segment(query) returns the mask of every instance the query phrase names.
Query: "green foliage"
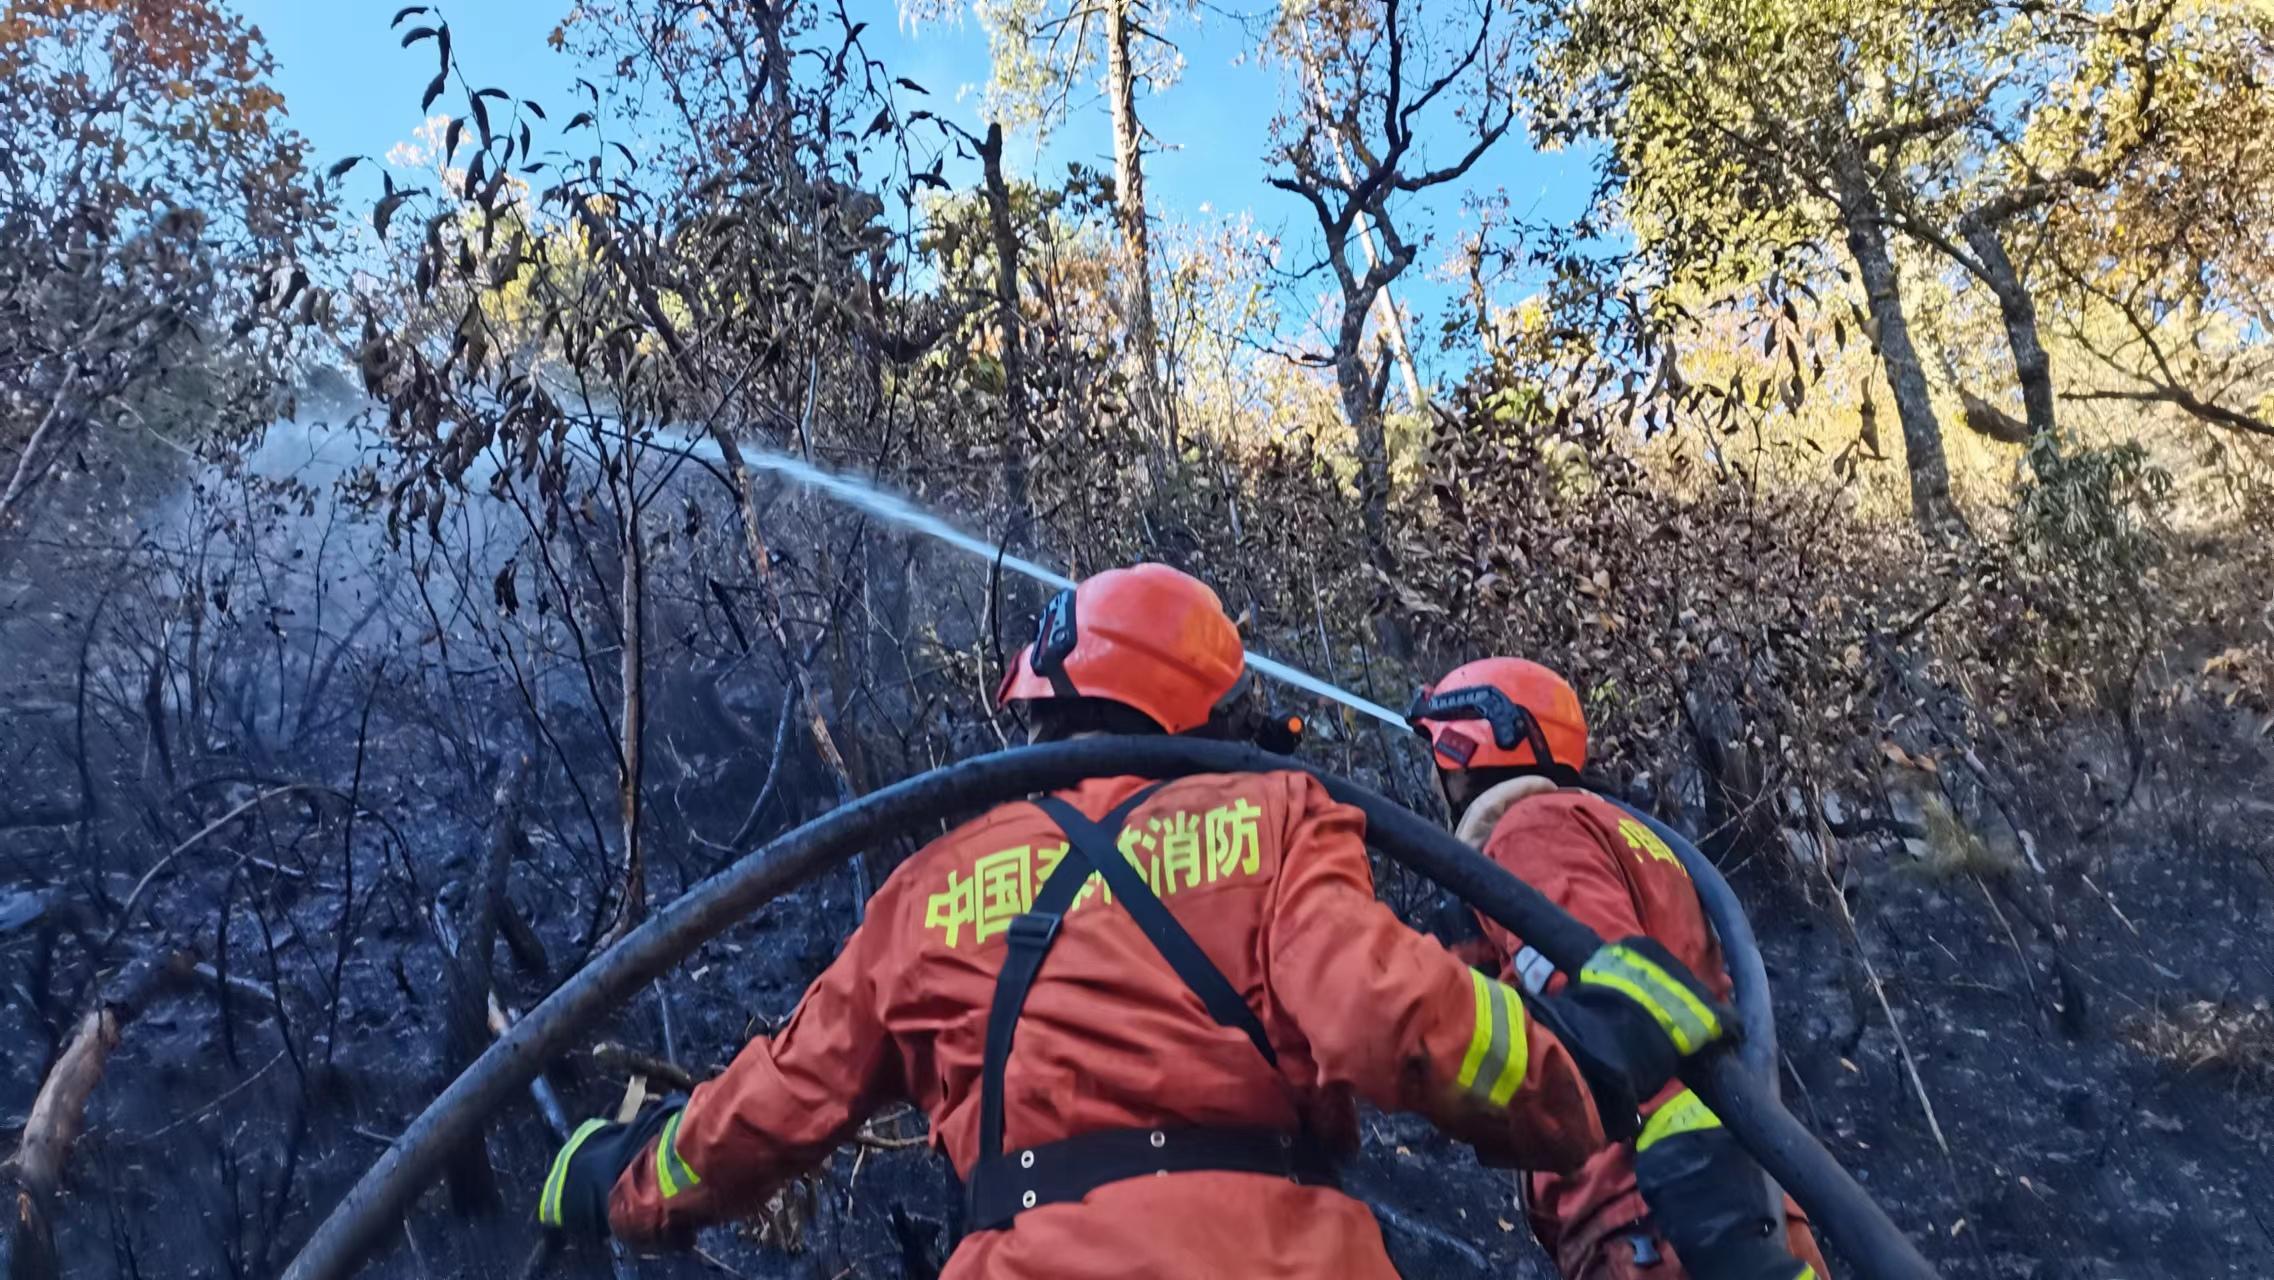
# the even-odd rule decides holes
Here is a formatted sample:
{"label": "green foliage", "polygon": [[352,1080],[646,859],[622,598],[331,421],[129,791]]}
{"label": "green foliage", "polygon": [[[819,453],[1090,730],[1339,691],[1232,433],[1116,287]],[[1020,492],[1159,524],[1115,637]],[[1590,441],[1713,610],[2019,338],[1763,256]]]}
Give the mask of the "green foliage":
{"label": "green foliage", "polygon": [[1538,128],[1548,140],[1600,138],[1611,142],[1615,161],[1603,193],[1628,220],[1645,252],[1665,263],[1669,278],[1711,291],[1755,276],[1770,249],[1824,237],[1831,226],[1828,172],[1831,154],[1852,132],[1939,109],[1947,92],[1934,64],[1949,60],[1953,27],[1944,6],[1814,0],[1621,0],[1560,9],[1552,40],[1542,45],[1528,93],[1544,109]]}
{"label": "green foliage", "polygon": [[2144,448],[2136,442],[2062,450],[2042,441],[2030,449],[2031,479],[2020,489],[2013,529],[2015,544],[2031,562],[2049,568],[2060,566],[2082,583],[2096,583],[2113,596],[2134,594],[2163,562],[2163,541],[2158,535],[2173,487],[2169,473],[2149,462]]}
{"label": "green foliage", "polygon": [[[1109,4],[1080,1],[1068,4],[1053,0],[979,0],[967,9],[987,32],[992,73],[987,89],[987,115],[1009,127],[1026,128],[1047,134],[1062,124],[1070,106],[1102,61]],[[1193,7],[1188,0],[1173,4],[1145,4],[1135,73],[1158,91],[1175,83],[1184,62],[1174,46],[1157,35]],[[901,12],[913,23],[961,22],[967,6],[960,0],[900,0]]]}

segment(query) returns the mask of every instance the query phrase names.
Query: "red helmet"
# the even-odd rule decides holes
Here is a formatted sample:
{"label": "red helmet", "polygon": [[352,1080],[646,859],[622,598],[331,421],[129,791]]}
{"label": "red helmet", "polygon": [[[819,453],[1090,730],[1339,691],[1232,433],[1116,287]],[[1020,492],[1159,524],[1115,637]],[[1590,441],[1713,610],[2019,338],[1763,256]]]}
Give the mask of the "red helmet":
{"label": "red helmet", "polygon": [[1430,740],[1438,767],[1453,771],[1498,767],[1566,768],[1575,774],[1586,765],[1587,729],[1578,694],[1565,680],[1545,666],[1515,657],[1492,657],[1468,663],[1446,674],[1433,688],[1423,688],[1408,713],[1408,723]]}
{"label": "red helmet", "polygon": [[1036,638],[1012,662],[997,693],[997,705],[1017,700],[1081,697],[1108,699],[1137,709],[1174,734],[1201,727],[1242,675],[1245,656],[1237,630],[1211,588],[1181,571],[1154,562],[1099,573],[1051,599],[1040,617]]}

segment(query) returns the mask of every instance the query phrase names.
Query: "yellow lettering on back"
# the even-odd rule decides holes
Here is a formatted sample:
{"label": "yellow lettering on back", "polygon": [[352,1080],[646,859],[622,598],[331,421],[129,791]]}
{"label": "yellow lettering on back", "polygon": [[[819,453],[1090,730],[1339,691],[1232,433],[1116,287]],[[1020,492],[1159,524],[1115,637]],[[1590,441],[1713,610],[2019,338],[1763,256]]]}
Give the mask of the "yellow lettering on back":
{"label": "yellow lettering on back", "polygon": [[937,928],[944,930],[944,941],[951,949],[958,945],[961,927],[976,920],[976,876],[960,877],[951,869],[947,875],[947,886],[944,892],[931,895],[927,902],[924,925],[927,930]]}
{"label": "yellow lettering on back", "polygon": [[1209,810],[1205,815],[1205,832],[1209,863],[1209,879],[1211,883],[1235,873],[1254,875],[1260,867],[1260,835],[1257,822],[1261,810],[1243,797],[1228,805]]}
{"label": "yellow lettering on back", "polygon": [[1657,860],[1674,866],[1678,871],[1682,870],[1679,860],[1671,850],[1649,827],[1631,817],[1620,819],[1619,832],[1640,861]]}
{"label": "yellow lettering on back", "polygon": [[[1116,842],[1123,856],[1160,898],[1260,870],[1260,808],[1244,798],[1199,814],[1186,811],[1150,818],[1141,826],[1125,827]],[[1015,846],[978,857],[965,875],[948,870],[945,888],[927,899],[924,928],[939,931],[946,946],[957,947],[968,924],[974,941],[981,944],[1008,931],[1011,921],[1031,907],[1036,895],[1068,855],[1068,845],[1063,841],[1048,846]],[[1096,900],[1113,901],[1102,875],[1092,871],[1068,908],[1069,914]]]}
{"label": "yellow lettering on back", "polygon": [[991,937],[1007,931],[1012,920],[1027,909],[1032,902],[1034,887],[1030,846],[1023,845],[986,855],[974,863],[971,879],[976,883],[978,901],[974,932],[976,941],[983,943]]}

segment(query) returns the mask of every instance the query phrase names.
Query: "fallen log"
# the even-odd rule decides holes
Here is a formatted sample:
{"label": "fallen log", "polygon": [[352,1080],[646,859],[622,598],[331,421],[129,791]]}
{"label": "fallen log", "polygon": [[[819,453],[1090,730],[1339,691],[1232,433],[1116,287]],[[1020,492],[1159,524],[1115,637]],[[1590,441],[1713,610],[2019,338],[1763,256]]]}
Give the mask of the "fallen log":
{"label": "fallen log", "polygon": [[54,1242],[56,1202],[71,1152],[84,1126],[86,1106],[126,1028],[152,999],[191,974],[192,958],[178,952],[140,957],[113,975],[85,1014],[41,1085],[14,1154],[0,1168],[0,1179],[14,1190],[15,1212],[10,1227],[9,1280],[53,1280],[61,1274]]}

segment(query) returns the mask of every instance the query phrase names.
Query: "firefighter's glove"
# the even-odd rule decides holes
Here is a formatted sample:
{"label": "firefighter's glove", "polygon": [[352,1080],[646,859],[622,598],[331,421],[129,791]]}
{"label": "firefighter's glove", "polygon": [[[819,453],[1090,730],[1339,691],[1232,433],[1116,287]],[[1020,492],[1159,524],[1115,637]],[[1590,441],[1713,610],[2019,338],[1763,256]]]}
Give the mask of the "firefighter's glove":
{"label": "firefighter's glove", "polygon": [[614,1186],[626,1168],[641,1156],[667,1123],[681,1113],[678,1105],[652,1108],[627,1124],[591,1119],[580,1125],[555,1157],[541,1193],[538,1214],[540,1225],[578,1237],[601,1238],[609,1233],[608,1204]]}
{"label": "firefighter's glove", "polygon": [[1632,937],[1601,946],[1572,981],[1558,994],[1538,1003],[1542,1019],[1573,1054],[1592,1091],[1608,1137],[1621,1141],[1634,1135],[1639,1125],[1638,1107],[1671,1081],[1682,1059],[1725,1037],[1735,1024],[1734,1015],[1722,1008],[1690,971],[1653,939]]}
{"label": "firefighter's glove", "polygon": [[1792,1256],[1779,1229],[1764,1174],[1705,1104],[1685,1088],[1653,1113],[1636,1140],[1635,1176],[1659,1234],[1672,1245],[1693,1280],[1816,1280],[1813,1268]]}

